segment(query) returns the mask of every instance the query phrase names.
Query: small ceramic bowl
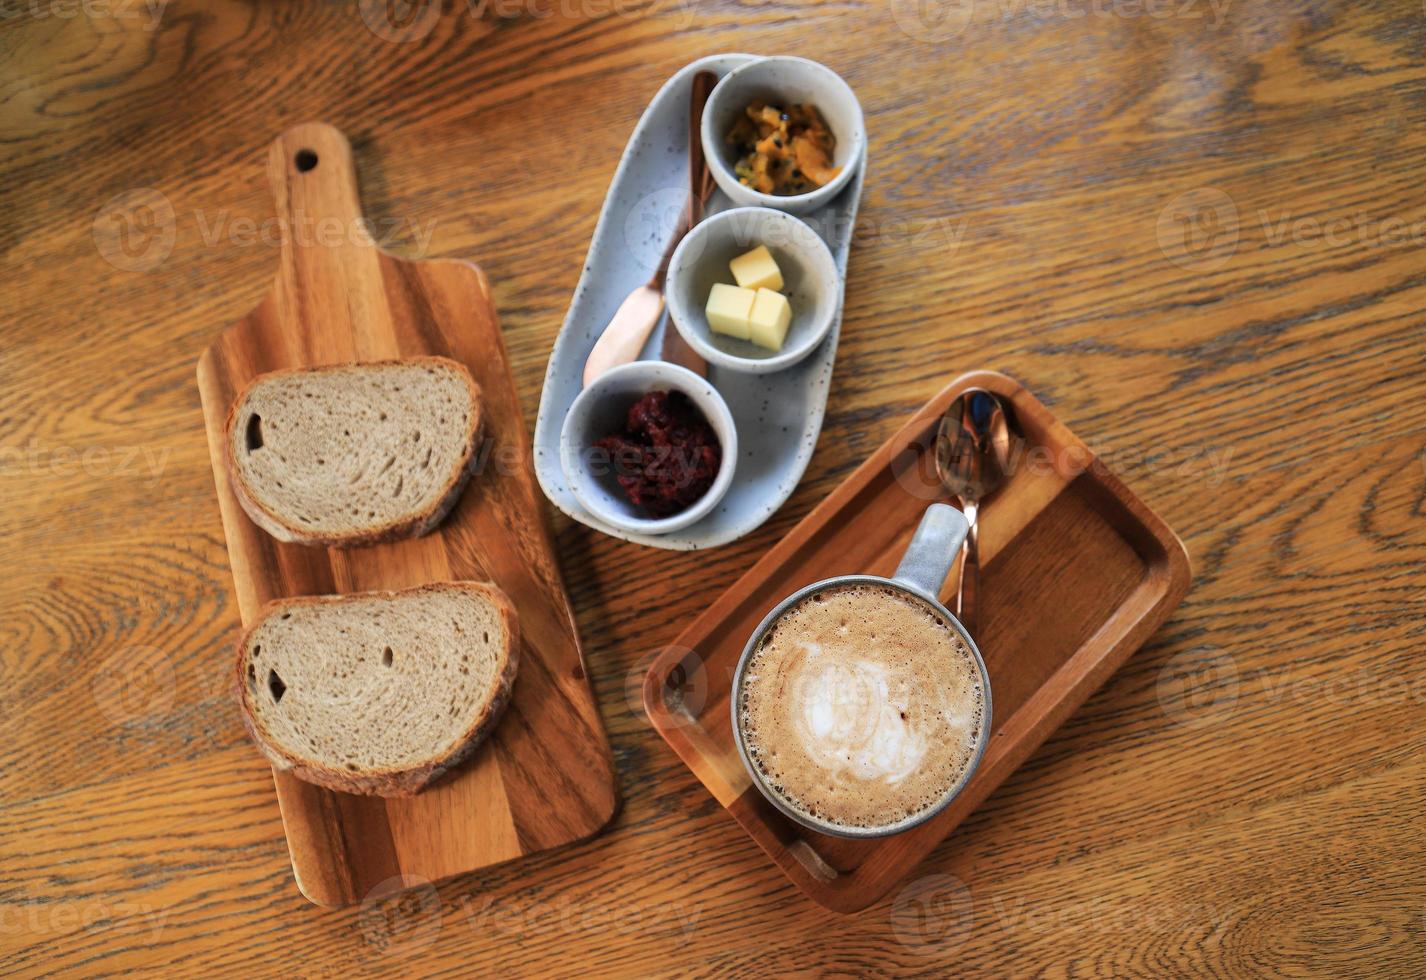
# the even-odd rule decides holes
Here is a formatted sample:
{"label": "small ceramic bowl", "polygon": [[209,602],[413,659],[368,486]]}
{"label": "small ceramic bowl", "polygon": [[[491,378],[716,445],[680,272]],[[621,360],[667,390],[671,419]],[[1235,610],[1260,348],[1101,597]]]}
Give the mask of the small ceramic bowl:
{"label": "small ceramic bowl", "polygon": [[[666,297],[670,320],[686,341],[709,363],[733,370],[761,374],[786,369],[811,354],[829,333],[841,301],[840,273],[829,247],[810,225],[784,212],[765,208],[737,208],[712,215],[687,234],[671,257],[666,280]],[[777,351],[711,331],[705,311],[711,289],[715,283],[736,284],[728,263],[759,245],[766,245],[784,276],[783,290],[792,308],[792,319],[781,351]]]}
{"label": "small ceramic bowl", "polygon": [[[710,171],[718,186],[738,205],[764,206],[803,215],[826,204],[848,183],[864,158],[866,140],[863,110],[849,85],[831,69],[812,60],[787,56],[760,58],[733,70],[723,77],[711,92],[702,117],[701,140]],[[818,109],[835,138],[833,162],[842,171],[826,185],[804,194],[784,196],[761,193],[741,183],[734,170],[737,152],[725,139],[732,125],[754,99],[777,105],[809,103]]]}
{"label": "small ceramic bowl", "polygon": [[[571,492],[585,509],[602,521],[621,530],[654,535],[676,531],[698,521],[716,506],[731,485],[738,456],[737,433],[731,412],[721,395],[702,377],[681,366],[659,361],[640,361],[619,366],[600,376],[576,397],[567,414],[561,430],[561,466]],[[593,445],[597,440],[622,430],[628,408],[647,393],[659,390],[679,391],[686,395],[709,422],[721,445],[721,464],[712,486],[698,501],[683,511],[665,518],[651,518],[629,501],[616,480],[614,460]]]}

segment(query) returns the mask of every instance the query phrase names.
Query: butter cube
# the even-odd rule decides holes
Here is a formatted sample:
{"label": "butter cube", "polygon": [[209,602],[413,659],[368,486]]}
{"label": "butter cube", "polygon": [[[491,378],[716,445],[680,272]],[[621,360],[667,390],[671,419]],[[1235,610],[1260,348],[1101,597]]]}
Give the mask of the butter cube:
{"label": "butter cube", "polygon": [[767,288],[759,288],[756,293],[750,316],[750,328],[749,339],[754,343],[775,351],[781,350],[791,321],[792,311],[788,299],[783,294]]}
{"label": "butter cube", "polygon": [[745,340],[750,338],[750,319],[757,294],[754,290],[717,282],[711,289],[705,311],[710,329],[714,332]]}
{"label": "butter cube", "polygon": [[730,261],[730,268],[739,287],[750,289],[766,288],[772,290],[781,290],[785,284],[780,270],[767,247],[762,244],[752,250]]}

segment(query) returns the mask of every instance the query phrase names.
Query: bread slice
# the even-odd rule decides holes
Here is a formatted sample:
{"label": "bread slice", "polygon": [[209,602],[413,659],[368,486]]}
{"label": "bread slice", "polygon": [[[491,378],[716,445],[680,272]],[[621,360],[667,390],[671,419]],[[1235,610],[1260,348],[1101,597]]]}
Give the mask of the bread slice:
{"label": "bread slice", "polygon": [[442,357],[417,357],[406,360],[275,371],[256,378],[238,397],[227,420],[227,451],[231,481],[238,500],[255,523],[279,540],[314,545],[349,546],[423,534],[436,527],[456,502],[470,474],[482,418],[480,390],[463,365]]}
{"label": "bread slice", "polygon": [[274,766],[307,781],[341,792],[387,796],[411,796],[467,757],[495,725],[509,697],[518,666],[518,619],[506,595],[494,586],[470,581],[427,585],[400,591],[277,600],[267,605],[239,642],[237,662],[238,695],[246,728]]}

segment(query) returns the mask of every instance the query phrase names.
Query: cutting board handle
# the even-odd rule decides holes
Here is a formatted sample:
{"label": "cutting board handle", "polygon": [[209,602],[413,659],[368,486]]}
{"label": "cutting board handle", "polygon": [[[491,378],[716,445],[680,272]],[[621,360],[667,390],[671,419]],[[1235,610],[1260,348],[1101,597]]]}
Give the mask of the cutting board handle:
{"label": "cutting board handle", "polygon": [[[315,345],[310,353],[321,361],[346,361],[368,347],[364,340],[391,336],[390,312],[384,296],[380,250],[362,214],[351,144],[341,131],[325,123],[305,123],[288,128],[269,147],[268,170],[277,217],[283,229],[276,297],[289,321],[301,324],[301,333]],[[353,338],[356,349],[321,350],[322,338]]]}

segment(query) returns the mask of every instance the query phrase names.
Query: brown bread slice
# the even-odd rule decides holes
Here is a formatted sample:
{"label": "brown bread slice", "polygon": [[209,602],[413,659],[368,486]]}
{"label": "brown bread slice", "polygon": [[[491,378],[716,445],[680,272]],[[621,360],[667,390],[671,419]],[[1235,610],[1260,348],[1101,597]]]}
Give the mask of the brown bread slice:
{"label": "brown bread slice", "polygon": [[504,593],[491,584],[455,581],[397,591],[277,600],[268,604],[240,641],[237,660],[238,693],[245,727],[274,765],[310,782],[344,792],[390,796],[413,795],[468,756],[495,725],[508,699],[517,669],[519,640],[516,613]]}
{"label": "brown bread slice", "polygon": [[442,357],[418,357],[405,360],[276,371],[257,377],[237,398],[227,421],[228,467],[236,496],[253,522],[279,540],[314,545],[349,546],[424,534],[435,527],[457,501],[471,470],[482,418],[479,388],[463,365]]}

